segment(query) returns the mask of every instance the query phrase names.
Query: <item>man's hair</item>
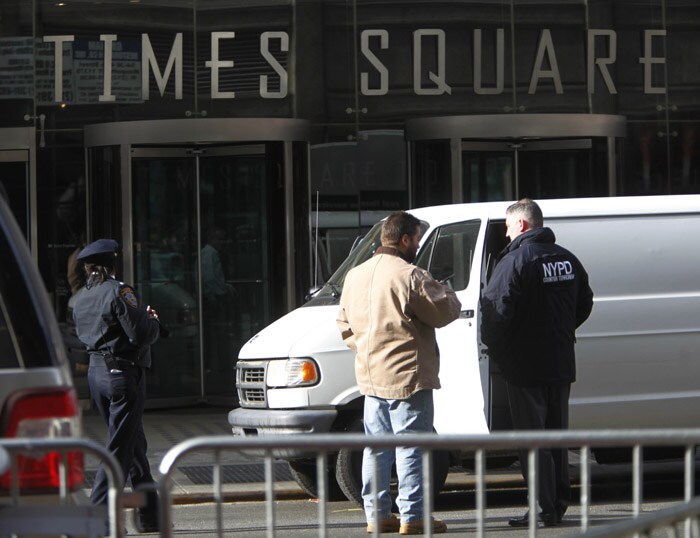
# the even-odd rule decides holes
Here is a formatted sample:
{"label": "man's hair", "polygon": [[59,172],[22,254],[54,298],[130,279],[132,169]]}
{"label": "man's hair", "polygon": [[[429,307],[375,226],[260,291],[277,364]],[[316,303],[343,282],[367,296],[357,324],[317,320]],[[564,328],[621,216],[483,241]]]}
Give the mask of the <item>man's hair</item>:
{"label": "man's hair", "polygon": [[387,246],[398,245],[403,235],[406,234],[411,237],[418,233],[421,222],[418,218],[404,211],[397,211],[388,216],[383,224],[381,234],[381,241],[382,245]]}
{"label": "man's hair", "polygon": [[531,228],[541,228],[543,225],[543,214],[538,204],[533,200],[529,198],[524,198],[509,206],[506,211],[506,216],[514,216],[528,222]]}

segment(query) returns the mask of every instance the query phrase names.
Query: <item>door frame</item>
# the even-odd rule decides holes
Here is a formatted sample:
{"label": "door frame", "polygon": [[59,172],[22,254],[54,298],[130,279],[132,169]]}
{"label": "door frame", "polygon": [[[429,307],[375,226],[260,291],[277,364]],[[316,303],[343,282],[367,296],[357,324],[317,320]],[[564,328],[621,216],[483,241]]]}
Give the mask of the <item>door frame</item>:
{"label": "door frame", "polygon": [[[292,142],[310,142],[310,124],[309,120],[282,118],[193,118],[188,119],[148,120],[104,123],[85,126],[86,163],[89,149],[102,146],[120,146],[122,204],[122,229],[124,276],[125,281],[133,281],[133,231],[131,219],[132,195],[131,150],[133,146],[151,145],[161,147],[169,145],[197,145],[231,143],[284,142],[285,220],[287,275],[287,303],[291,308],[295,302],[294,223]],[[89,200],[90,181],[87,181],[87,200]],[[88,237],[91,238],[91,223],[88,221]],[[310,186],[310,170],[306,175]]]}
{"label": "door frame", "polygon": [[29,206],[29,245],[33,261],[38,265],[37,205],[36,156],[36,127],[16,127],[14,128],[4,128],[0,129],[0,150],[5,151],[21,151],[26,152],[26,158],[7,160],[4,162],[27,162]]}
{"label": "door frame", "polygon": [[[206,392],[204,336],[204,319],[201,313],[204,312],[202,276],[202,263],[201,254],[203,246],[202,241],[203,232],[200,193],[200,159],[210,157],[265,155],[265,144],[257,142],[247,144],[213,146],[188,144],[175,146],[169,145],[159,146],[155,145],[132,147],[130,152],[132,161],[136,159],[192,159],[194,163],[196,203],[196,215],[195,219],[197,233],[195,249],[197,253],[196,262],[198,279],[196,283],[197,291],[198,325],[199,341],[200,395],[210,401],[216,400],[216,396],[212,396]],[[129,282],[134,282],[132,278]]]}
{"label": "door frame", "polygon": [[[616,143],[617,138],[625,138],[627,133],[626,118],[620,115],[592,114],[514,114],[467,115],[429,117],[410,119],[406,121],[406,138],[408,142],[446,139],[450,141],[452,203],[459,203],[463,200],[462,183],[462,151],[465,141],[489,140],[486,143],[527,141],[531,143],[538,139],[566,139],[607,138],[607,152],[608,196],[614,196],[617,190]],[[409,185],[409,194],[413,192],[413,185]],[[414,176],[410,173],[409,180]]]}

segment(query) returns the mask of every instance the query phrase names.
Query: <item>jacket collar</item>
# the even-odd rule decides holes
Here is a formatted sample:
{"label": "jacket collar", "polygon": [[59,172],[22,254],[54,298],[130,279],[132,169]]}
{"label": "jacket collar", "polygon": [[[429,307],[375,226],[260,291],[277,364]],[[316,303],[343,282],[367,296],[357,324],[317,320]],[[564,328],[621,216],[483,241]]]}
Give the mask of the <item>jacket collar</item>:
{"label": "jacket collar", "polygon": [[385,254],[394,256],[398,257],[402,259],[408,263],[411,263],[406,258],[402,252],[398,249],[394,247],[386,246],[380,246],[375,250],[374,256],[381,254]]}
{"label": "jacket collar", "polygon": [[555,243],[556,240],[554,232],[548,227],[544,227],[538,228],[531,229],[522,234],[508,244],[504,249],[504,253],[510,252],[518,248],[525,243]]}

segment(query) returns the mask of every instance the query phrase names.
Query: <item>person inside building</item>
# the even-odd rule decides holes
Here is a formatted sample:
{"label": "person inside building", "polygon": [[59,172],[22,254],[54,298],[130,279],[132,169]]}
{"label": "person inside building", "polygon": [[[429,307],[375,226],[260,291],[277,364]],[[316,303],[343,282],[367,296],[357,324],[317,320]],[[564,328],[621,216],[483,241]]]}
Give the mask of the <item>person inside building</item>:
{"label": "person inside building", "polygon": [[[513,427],[517,430],[563,430],[568,428],[568,405],[571,384],[576,380],[575,351],[575,331],[588,317],[593,307],[593,295],[585,269],[573,254],[555,243],[554,231],[544,225],[542,212],[536,201],[523,199],[508,207],[506,214],[506,235],[511,240],[504,250],[482,295],[481,302],[482,315],[481,334],[490,356],[498,365],[506,381]],[[567,448],[559,449],[542,449],[538,451],[538,498],[540,509],[539,519],[546,527],[560,524],[570,500]],[[510,519],[509,524],[515,527],[528,526],[530,514]],[[527,482],[528,472],[527,451],[520,451],[520,461],[523,476]]]}
{"label": "person inside building", "polygon": [[[85,265],[86,285],[76,297],[73,313],[78,337],[84,344],[90,356],[88,383],[95,406],[108,427],[107,447],[120,464],[125,477],[129,477],[133,489],[147,490],[147,501],[145,506],[137,510],[136,526],[140,532],[155,532],[159,530],[156,489],[146,454],[147,444],[142,422],[145,400],[145,372],[151,365],[150,346],[167,333],[160,325],[156,311],[143,303],[134,288],[115,279],[115,271],[118,248],[117,242],[111,239],[101,239],[89,244],[79,253],[77,260]],[[108,482],[104,467],[99,467],[91,493],[91,501],[97,505],[107,503]]]}
{"label": "person inside building", "polygon": [[204,329],[207,348],[208,361],[215,374],[230,371],[233,367],[233,356],[229,357],[231,351],[228,342],[229,332],[228,328],[234,325],[235,307],[234,303],[235,293],[233,287],[227,282],[220,255],[221,250],[225,241],[225,233],[221,228],[213,227],[207,232],[207,242],[201,251],[202,282],[203,302],[205,321]]}
{"label": "person inside building", "polygon": [[[366,435],[429,433],[433,431],[433,390],[439,388],[439,356],[434,329],[447,325],[459,316],[461,304],[452,290],[434,279],[428,272],[414,265],[421,235],[421,222],[411,214],[401,211],[391,214],[384,222],[381,233],[381,245],[370,259],[350,271],[345,279],[337,322],[344,341],[355,354],[355,372],[359,389],[364,396],[364,426]],[[423,507],[422,451],[414,447],[400,447],[395,450],[364,449],[362,469],[362,493],[369,534],[374,532],[377,520],[380,532],[398,532],[405,535],[422,534],[429,525],[433,533],[446,533],[446,524],[438,519],[424,520]],[[392,465],[395,459],[399,485],[398,506],[401,520],[391,513],[392,502],[389,490]],[[376,506],[372,485],[375,472],[373,456],[378,480]]]}

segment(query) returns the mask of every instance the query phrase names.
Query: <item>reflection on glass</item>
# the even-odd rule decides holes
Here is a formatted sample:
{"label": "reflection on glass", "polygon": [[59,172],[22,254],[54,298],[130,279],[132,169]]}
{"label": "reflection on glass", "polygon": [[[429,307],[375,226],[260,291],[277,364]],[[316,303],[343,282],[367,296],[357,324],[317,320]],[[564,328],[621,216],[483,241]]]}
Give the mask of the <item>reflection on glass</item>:
{"label": "reflection on glass", "polygon": [[152,348],[153,366],[148,375],[150,396],[178,396],[197,395],[200,391],[200,370],[197,310],[197,289],[194,277],[196,257],[196,219],[194,158],[161,158],[157,157],[133,160],[134,240],[135,285],[145,301],[158,311],[161,322],[170,330],[170,336],[157,342]]}
{"label": "reflection on glass", "polygon": [[0,162],[0,196],[7,200],[15,218],[20,227],[25,238],[29,241],[29,202],[28,185],[27,162]]}
{"label": "reflection on glass", "polygon": [[[480,226],[480,220],[469,221],[445,226],[439,229],[437,233],[437,240],[430,252],[428,269],[434,278],[447,284],[456,291],[464,290],[468,286],[475,246]],[[425,256],[417,263],[421,266],[426,265]]]}
{"label": "reflection on glass", "polygon": [[199,158],[202,248],[201,253],[202,324],[204,351],[205,394],[235,395],[235,365],[239,351],[243,344],[269,321],[268,262],[265,154],[245,154],[245,149],[239,148],[234,154],[219,156],[203,156]]}

